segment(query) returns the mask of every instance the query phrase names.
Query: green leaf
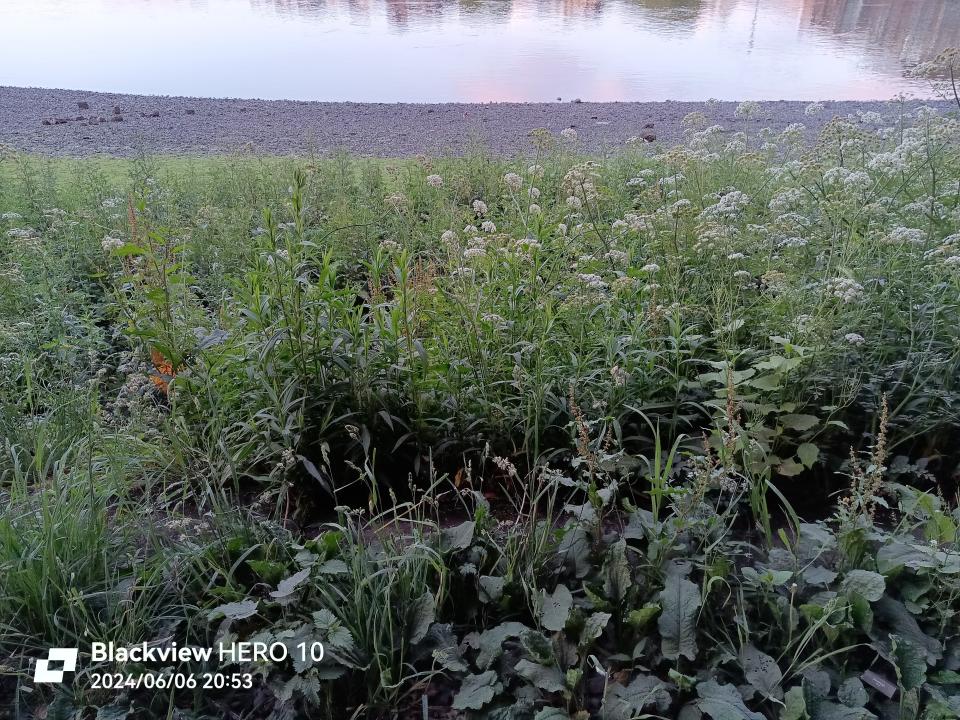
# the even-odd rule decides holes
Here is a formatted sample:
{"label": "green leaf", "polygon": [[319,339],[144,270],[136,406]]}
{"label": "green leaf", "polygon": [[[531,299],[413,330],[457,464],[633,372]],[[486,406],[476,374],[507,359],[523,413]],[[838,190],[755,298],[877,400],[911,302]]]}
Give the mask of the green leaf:
{"label": "green leaf", "polygon": [[527,658],[535,662],[546,665],[556,664],[557,662],[554,645],[548,637],[540,632],[532,630],[525,630],[520,637],[521,643],[526,653]]}
{"label": "green leaf", "polygon": [[282,599],[287,597],[292,594],[297,587],[309,577],[310,573],[310,568],[304,568],[293,575],[281,581],[278,585],[276,590],[270,592],[270,596],[276,599]]}
{"label": "green leaf", "polygon": [[816,704],[811,715],[811,720],[868,720],[875,717],[871,712],[862,707],[852,707],[824,700]]}
{"label": "green leaf", "polygon": [[258,601],[251,599],[244,600],[225,604],[211,610],[208,614],[209,620],[213,620],[223,617],[230,620],[238,620],[248,618],[256,614],[258,607]]}
{"label": "green leaf", "polygon": [[781,378],[776,374],[768,374],[749,380],[746,384],[755,388],[766,391],[773,391],[779,389],[782,383]]}
{"label": "green leaf", "polygon": [[480,710],[487,704],[503,689],[497,678],[497,673],[491,669],[479,674],[469,675],[464,678],[451,706],[455,710]]}
{"label": "green leaf", "polygon": [[540,620],[545,629],[555,632],[563,631],[569,616],[572,603],[572,595],[567,586],[560,584],[551,595],[547,595],[545,591],[541,590],[541,599]]}
{"label": "green leaf", "polygon": [[467,521],[454,527],[446,528],[441,531],[441,547],[443,551],[450,551],[461,550],[469,547],[473,540],[476,522],[472,521]]}
{"label": "green leaf", "polygon": [[315,569],[318,574],[345,574],[349,572],[349,568],[344,561],[337,559],[331,559],[319,564]]}
{"label": "green leaf", "polygon": [[799,475],[804,470],[804,466],[790,458],[785,460],[777,466],[776,470],[778,474],[787,477],[793,477]]}
{"label": "green leaf", "polygon": [[505,578],[501,576],[485,576],[479,577],[479,597],[480,601],[486,603],[498,601],[502,597],[505,584]]}
{"label": "green leaf", "polygon": [[815,444],[807,442],[800,445],[797,449],[797,456],[805,467],[810,468],[816,463],[819,455],[819,449]]}
{"label": "green leaf", "polygon": [[338,659],[343,660],[341,654],[352,654],[355,650],[355,643],[351,633],[333,613],[324,608],[311,614],[315,627],[323,634],[325,647],[328,657],[332,652],[337,654]]}
{"label": "green leaf", "polygon": [[632,583],[630,567],[626,558],[626,541],[622,539],[611,546],[604,567],[604,592],[608,598],[618,602],[623,600]]}
{"label": "green leaf", "polygon": [[748,643],[741,651],[741,662],[747,682],[767,697],[778,697],[782,693],[780,686],[782,679],[782,673],[773,657],[764,653]]}
{"label": "green leaf", "polygon": [[[123,706],[114,704],[107,706],[100,707],[97,711],[95,720],[125,720],[129,715],[131,711],[125,702]],[[79,713],[76,717],[80,717]]]}
{"label": "green leaf", "polygon": [[562,692],[565,688],[564,676],[558,667],[541,665],[523,659],[518,662],[515,667],[517,673],[532,684],[545,692],[551,693],[556,692]]}
{"label": "green leaf", "polygon": [[677,575],[672,575],[667,579],[664,590],[659,594],[662,611],[658,621],[661,638],[661,651],[666,658],[674,660],[682,655],[691,660],[695,659],[697,654],[696,631],[696,622],[701,600],[699,588],[692,582]]}
{"label": "green leaf", "polygon": [[601,720],[631,720],[641,714],[645,708],[655,706],[659,711],[663,712],[670,706],[672,699],[667,686],[662,681],[655,677],[647,675],[638,675],[626,687],[615,681],[610,683],[600,713]]}
{"label": "green leaf", "polygon": [[320,688],[320,684],[316,677],[309,675],[299,675],[293,675],[286,683],[285,682],[277,693],[277,698],[282,702],[286,702],[292,700],[298,696],[310,705],[316,706],[320,704],[319,692]]}
{"label": "green leaf", "polygon": [[924,568],[928,569],[937,567],[938,563],[935,557],[930,552],[930,548],[896,540],[881,547],[877,554],[877,562],[878,570],[885,575],[889,575],[900,568],[907,567],[915,570]]}
{"label": "green leaf", "polygon": [[838,699],[845,705],[849,707],[863,707],[868,701],[869,697],[859,678],[855,677],[851,677],[842,683],[837,692]]}
{"label": "green leaf", "polygon": [[564,709],[553,707],[545,707],[537,712],[533,720],[571,720],[569,715]]}
{"label": "green leaf", "polygon": [[794,686],[787,691],[784,696],[784,706],[781,710],[780,715],[780,720],[805,720],[808,718],[803,688],[800,686]]}
{"label": "green leaf", "polygon": [[591,545],[589,537],[585,529],[579,524],[565,530],[558,547],[557,552],[564,564],[572,567],[577,578],[583,578],[592,568],[590,556]]}
{"label": "green leaf", "polygon": [[813,565],[802,570],[802,577],[805,582],[811,585],[816,585],[829,586],[837,578],[837,573],[822,566],[818,565]]}
{"label": "green leaf", "polygon": [[921,629],[915,618],[909,613],[903,603],[894,600],[888,596],[884,596],[874,606],[874,614],[877,621],[885,627],[890,628],[891,634],[895,634],[923,651],[927,663],[933,665],[943,657],[943,647],[939,641],[925,634]]}
{"label": "green leaf", "polygon": [[408,624],[409,632],[409,639],[412,644],[418,643],[426,636],[431,624],[434,622],[436,613],[435,601],[432,593],[428,590],[413,602],[410,609],[410,619]]}
{"label": "green leaf", "polygon": [[807,414],[787,414],[779,416],[778,420],[779,424],[785,428],[801,432],[811,429],[820,423],[820,419],[815,416]]}
{"label": "green leaf", "polygon": [[750,711],[746,706],[740,694],[735,686],[729,684],[721,686],[715,680],[708,680],[697,685],[697,692],[699,696],[698,708],[715,720],[765,720],[763,715]]}
{"label": "green leaf", "polygon": [[584,624],[584,627],[580,637],[580,643],[581,647],[588,645],[599,638],[611,618],[611,614],[602,612],[596,612],[588,616]]}
{"label": "green leaf", "polygon": [[895,668],[899,683],[903,690],[909,691],[921,687],[926,680],[926,672],[927,668],[925,652],[906,639],[896,635],[891,635],[891,653],[895,662]]}
{"label": "green leaf", "polygon": [[844,592],[848,594],[854,593],[871,602],[876,602],[883,597],[886,586],[884,576],[871,571],[855,569],[848,572],[842,582],[841,587]]}
{"label": "green leaf", "polygon": [[660,605],[656,604],[647,604],[644,607],[630,611],[627,616],[626,621],[630,626],[639,631],[643,630],[661,611]]}
{"label": "green leaf", "polygon": [[477,634],[473,634],[473,640],[464,639],[474,647],[478,648],[479,652],[475,661],[478,667],[485,669],[503,653],[502,645],[505,640],[512,637],[519,637],[531,629],[525,625],[517,622],[506,622]]}

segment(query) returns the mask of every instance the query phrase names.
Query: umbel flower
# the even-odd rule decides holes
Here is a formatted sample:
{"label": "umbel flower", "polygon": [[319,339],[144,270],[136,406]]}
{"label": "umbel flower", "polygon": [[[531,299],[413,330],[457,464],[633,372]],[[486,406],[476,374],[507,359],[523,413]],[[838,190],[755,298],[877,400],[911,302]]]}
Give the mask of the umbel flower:
{"label": "umbel flower", "polygon": [[511,172],[506,174],[505,174],[503,179],[505,184],[513,191],[519,191],[522,186],[522,180],[521,175]]}

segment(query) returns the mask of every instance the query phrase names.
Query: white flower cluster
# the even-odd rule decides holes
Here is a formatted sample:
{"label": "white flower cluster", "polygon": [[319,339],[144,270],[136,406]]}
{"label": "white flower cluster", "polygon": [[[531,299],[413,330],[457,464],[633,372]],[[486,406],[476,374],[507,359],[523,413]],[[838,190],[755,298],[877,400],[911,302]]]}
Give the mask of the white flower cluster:
{"label": "white flower cluster", "polygon": [[926,239],[926,234],[923,230],[915,228],[909,228],[901,226],[895,226],[887,235],[887,242],[893,244],[903,244],[920,245],[925,243]]}
{"label": "white flower cluster", "polygon": [[850,278],[842,277],[838,277],[828,280],[825,284],[825,289],[828,294],[848,304],[861,300],[864,295],[864,287],[858,282]]}
{"label": "white flower cluster", "polygon": [[577,276],[578,281],[591,289],[601,290],[607,287],[607,285],[603,280],[601,276],[593,273],[578,273]]}
{"label": "white flower cluster", "polygon": [[101,247],[103,251],[109,253],[120,248],[126,243],[121,239],[109,236],[105,236],[101,242]]}
{"label": "white flower cluster", "polygon": [[521,189],[523,181],[520,175],[514,172],[506,173],[503,178],[504,182],[510,190],[515,192]]}

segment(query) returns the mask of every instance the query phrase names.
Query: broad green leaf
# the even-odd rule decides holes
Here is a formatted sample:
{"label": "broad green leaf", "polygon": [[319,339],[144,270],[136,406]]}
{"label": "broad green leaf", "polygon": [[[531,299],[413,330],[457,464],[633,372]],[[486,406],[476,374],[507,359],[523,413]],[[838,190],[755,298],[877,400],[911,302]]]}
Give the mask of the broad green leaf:
{"label": "broad green leaf", "polygon": [[598,638],[599,638],[611,617],[610,613],[596,612],[588,616],[584,624],[580,639],[580,645],[585,646],[591,643]]}
{"label": "broad green leaf", "polygon": [[247,619],[257,613],[258,607],[258,601],[251,599],[244,600],[225,604],[211,610],[208,614],[208,618],[212,620],[222,617],[231,620]]}
{"label": "broad green leaf", "polygon": [[524,633],[530,631],[529,627],[521,623],[515,622],[507,622],[484,631],[478,634],[473,634],[473,640],[465,639],[468,643],[480,650],[475,661],[480,669],[485,669],[503,653],[502,645],[505,640],[512,637],[519,637]]}
{"label": "broad green leaf", "polygon": [[319,564],[315,569],[318,574],[345,574],[349,572],[349,568],[344,561],[337,559],[331,559]]}
{"label": "broad green leaf", "polygon": [[804,581],[812,585],[819,585],[828,586],[837,578],[837,573],[821,566],[817,565],[813,565],[803,570],[802,575]]}
{"label": "broad green leaf", "polygon": [[532,630],[525,630],[520,636],[520,640],[528,658],[535,662],[546,665],[556,664],[557,662],[554,645],[548,637],[540,632]]}
{"label": "broad green leaf", "polygon": [[698,610],[701,604],[700,590],[694,583],[677,575],[672,575],[667,579],[664,590],[659,594],[662,611],[658,619],[658,625],[661,636],[661,651],[666,658],[674,660],[682,655],[691,660],[695,659],[697,654],[696,625]]}
{"label": "broad green leaf", "polygon": [[848,572],[844,578],[841,585],[842,590],[848,594],[854,593],[871,602],[879,601],[883,596],[886,586],[884,576],[871,571],[855,569]]}
{"label": "broad green leaf", "polygon": [[565,689],[564,675],[556,665],[548,666],[537,664],[524,659],[518,662],[515,667],[516,671],[519,675],[538,688],[548,693],[561,692]]}
{"label": "broad green leaf", "polygon": [[789,458],[778,465],[776,469],[778,474],[787,477],[793,477],[798,475],[804,470],[804,466],[802,464],[795,461],[791,458]]}
{"label": "broad green leaf", "polygon": [[785,428],[801,432],[811,429],[820,423],[820,419],[815,416],[807,414],[787,414],[779,416],[778,420],[779,424]]}
{"label": "broad green leaf", "polygon": [[541,599],[540,620],[545,629],[555,632],[563,631],[569,616],[573,599],[570,590],[563,584],[557,586],[554,592],[548,595],[545,591],[541,590]]}
{"label": "broad green leaf", "polygon": [[322,609],[312,614],[314,624],[324,637],[324,643],[327,657],[330,657],[331,653],[336,653],[337,659],[344,661],[345,656],[354,653],[356,648],[352,635],[348,629],[342,625],[341,621],[327,609]]}
{"label": "broad green leaf", "polygon": [[639,631],[644,629],[659,614],[661,609],[658,604],[648,604],[641,608],[633,610],[628,613],[626,621],[630,626]]}
{"label": "broad green leaf", "polygon": [[816,704],[813,709],[810,716],[812,720],[868,720],[876,717],[864,707],[851,707],[830,701],[823,700]]}
{"label": "broad green leaf", "polygon": [[537,712],[533,720],[571,720],[569,715],[564,709],[553,707],[545,707]]}
{"label": "broad green leaf", "polygon": [[895,634],[923,651],[927,663],[933,665],[943,657],[943,647],[938,640],[925,634],[921,629],[915,618],[910,614],[902,603],[893,599],[888,596],[884,596],[874,604],[874,613],[876,621],[883,627],[889,628],[891,634]]}
{"label": "broad green leaf", "polygon": [[481,576],[479,579],[479,597],[480,601],[485,603],[498,601],[502,596],[505,584],[505,578],[501,576]]}
{"label": "broad green leaf", "polygon": [[852,677],[843,682],[837,692],[837,696],[841,703],[850,707],[863,707],[868,701],[869,697],[860,679],[856,677]]}
{"label": "broad green leaf", "polygon": [[320,704],[319,692],[321,686],[317,678],[311,674],[303,675],[295,674],[287,682],[282,685],[277,695],[278,700],[285,702],[300,698],[310,705],[317,706]]}
{"label": "broad green leaf", "polygon": [[600,713],[601,720],[630,720],[641,715],[645,708],[655,707],[661,712],[665,711],[671,704],[671,696],[667,686],[658,678],[648,675],[638,675],[626,687],[615,681],[610,683]]}
{"label": "broad green leaf", "polygon": [[878,570],[886,576],[900,568],[907,567],[912,569],[935,568],[938,564],[937,560],[930,551],[931,548],[896,540],[881,547],[877,554],[877,562]]}
{"label": "broad green leaf", "polygon": [[[95,720],[124,720],[130,715],[131,711],[127,703],[126,701],[121,705],[112,704],[109,706],[105,706],[98,708]],[[74,717],[80,717],[79,714]],[[49,712],[47,717],[49,718]]]}
{"label": "broad green leaf", "polygon": [[750,711],[746,706],[739,692],[735,686],[729,684],[720,686],[714,679],[698,684],[697,691],[699,697],[698,706],[701,710],[715,720],[765,720],[763,715]]}
{"label": "broad green leaf", "polygon": [[461,550],[469,547],[473,540],[476,522],[472,521],[468,521],[454,527],[444,528],[441,532],[441,547],[443,551],[450,551]]}
{"label": "broad green leaf", "polygon": [[780,686],[782,679],[782,673],[774,658],[759,650],[752,645],[746,645],[741,652],[741,662],[747,682],[767,697],[778,697],[782,693]]}
{"label": "broad green leaf", "polygon": [[776,390],[781,387],[782,382],[781,378],[775,374],[769,374],[754,378],[748,381],[747,385],[761,390],[770,391]]}
{"label": "broad green leaf", "polygon": [[408,625],[409,631],[409,639],[412,644],[418,643],[426,636],[430,626],[435,621],[436,610],[435,601],[432,593],[428,590],[413,602],[410,608]]}
{"label": "broad green leaf", "polygon": [[626,541],[621,539],[610,547],[604,566],[604,592],[609,599],[619,602],[624,598],[632,583],[630,567],[626,558]]}
{"label": "broad green leaf", "polygon": [[498,680],[497,673],[491,669],[479,674],[469,675],[464,678],[451,706],[455,710],[480,710],[493,699],[502,689],[502,685]]}
{"label": "broad green leaf", "polygon": [[895,668],[900,686],[907,691],[921,687],[926,680],[927,665],[924,651],[916,646],[908,640],[896,635],[891,635],[891,653],[895,662]]}
{"label": "broad green leaf", "polygon": [[780,712],[779,720],[807,720],[808,716],[806,709],[805,698],[802,686],[794,686],[787,691],[784,696],[784,705]]}
{"label": "broad green leaf", "polygon": [[293,593],[295,589],[309,577],[310,573],[310,568],[304,568],[293,575],[281,581],[278,585],[276,590],[270,592],[271,597],[278,599],[282,599],[287,597]]}
{"label": "broad green leaf", "polygon": [[810,468],[816,463],[819,455],[819,449],[815,444],[807,442],[800,445],[797,449],[797,456],[805,467]]}
{"label": "broad green leaf", "polygon": [[592,568],[590,556],[591,545],[589,537],[585,529],[580,524],[566,529],[557,549],[557,553],[564,564],[572,567],[577,578],[583,578]]}

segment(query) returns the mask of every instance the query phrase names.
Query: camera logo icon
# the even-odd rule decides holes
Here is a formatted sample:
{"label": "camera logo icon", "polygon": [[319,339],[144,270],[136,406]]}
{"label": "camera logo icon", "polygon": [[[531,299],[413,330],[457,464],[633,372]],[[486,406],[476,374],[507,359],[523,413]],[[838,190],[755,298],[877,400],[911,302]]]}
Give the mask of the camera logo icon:
{"label": "camera logo icon", "polygon": [[[79,650],[75,648],[49,648],[46,659],[37,659],[33,678],[35,683],[62,683],[66,672],[74,672],[76,669]],[[51,669],[50,665],[57,662],[63,663],[61,669]]]}

